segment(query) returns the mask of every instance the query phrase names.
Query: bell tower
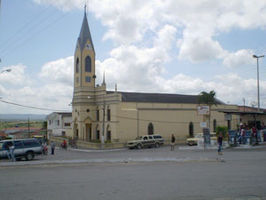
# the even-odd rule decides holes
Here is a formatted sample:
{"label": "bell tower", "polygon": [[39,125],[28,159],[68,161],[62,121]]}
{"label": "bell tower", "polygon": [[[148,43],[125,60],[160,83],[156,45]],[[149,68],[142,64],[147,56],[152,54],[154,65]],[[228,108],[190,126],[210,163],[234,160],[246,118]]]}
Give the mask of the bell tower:
{"label": "bell tower", "polygon": [[93,127],[92,127],[96,117],[93,112],[96,108],[95,101],[95,81],[96,77],[95,72],[95,52],[93,43],[87,19],[86,8],[85,4],[84,11],[84,15],[82,24],[79,36],[77,40],[74,56],[74,90],[72,102],[72,116],[73,138],[85,140],[91,140],[92,131]]}
{"label": "bell tower", "polygon": [[95,86],[95,54],[93,42],[91,36],[86,13],[86,5],[84,11],[84,16],[80,33],[77,42],[75,51],[74,62],[74,91],[76,88],[87,87],[94,88]]}

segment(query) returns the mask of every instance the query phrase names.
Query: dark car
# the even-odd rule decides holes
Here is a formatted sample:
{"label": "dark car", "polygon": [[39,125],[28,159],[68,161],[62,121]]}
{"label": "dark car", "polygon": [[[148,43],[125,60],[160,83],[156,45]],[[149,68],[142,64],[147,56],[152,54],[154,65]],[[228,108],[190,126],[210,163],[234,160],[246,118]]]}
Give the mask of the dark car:
{"label": "dark car", "polygon": [[7,158],[8,156],[8,147],[10,146],[14,146],[15,148],[14,152],[16,159],[26,158],[24,159],[29,160],[30,160],[34,159],[35,155],[40,154],[42,154],[43,150],[43,148],[41,144],[35,139],[16,139],[12,140],[4,140],[0,141],[0,159]]}

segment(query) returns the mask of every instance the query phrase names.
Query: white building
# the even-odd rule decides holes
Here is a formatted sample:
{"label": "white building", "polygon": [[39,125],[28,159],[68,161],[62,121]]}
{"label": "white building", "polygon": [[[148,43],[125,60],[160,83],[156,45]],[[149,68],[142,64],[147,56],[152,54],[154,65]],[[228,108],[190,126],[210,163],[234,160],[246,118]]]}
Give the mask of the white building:
{"label": "white building", "polygon": [[72,124],[71,126],[72,120],[72,113],[70,112],[53,112],[47,116],[47,125],[48,137],[51,136],[66,136],[68,137],[72,136]]}

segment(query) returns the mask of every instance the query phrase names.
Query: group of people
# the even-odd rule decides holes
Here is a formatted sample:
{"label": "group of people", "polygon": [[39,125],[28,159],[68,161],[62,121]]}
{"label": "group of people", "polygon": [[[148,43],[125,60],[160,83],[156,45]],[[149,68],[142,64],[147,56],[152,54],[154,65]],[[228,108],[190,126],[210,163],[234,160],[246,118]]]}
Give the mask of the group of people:
{"label": "group of people", "polygon": [[241,144],[245,144],[249,141],[247,141],[247,136],[248,136],[249,139],[249,136],[247,134],[247,131],[250,130],[250,139],[250,144],[259,144],[257,143],[261,141],[261,138],[260,131],[254,126],[250,129],[249,128],[246,124],[241,124],[238,132],[236,136],[237,140],[238,143]]}
{"label": "group of people", "polygon": [[[7,156],[10,161],[14,162],[16,161],[15,152],[14,154],[15,148],[15,147],[11,141],[10,143],[8,143],[6,148],[7,150]],[[48,147],[46,142],[42,144],[43,154],[46,155],[48,154]],[[55,151],[56,143],[52,141],[50,144],[51,150],[51,155],[54,155],[55,153]],[[67,142],[68,141],[64,140],[63,141],[61,144],[61,148],[66,149],[67,149]]]}

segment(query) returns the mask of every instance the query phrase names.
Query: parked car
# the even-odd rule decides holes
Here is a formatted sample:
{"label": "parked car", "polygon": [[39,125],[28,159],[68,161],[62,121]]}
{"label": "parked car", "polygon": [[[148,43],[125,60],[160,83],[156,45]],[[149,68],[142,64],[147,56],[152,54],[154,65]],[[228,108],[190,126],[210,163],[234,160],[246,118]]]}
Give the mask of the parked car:
{"label": "parked car", "polygon": [[139,149],[147,147],[154,147],[158,148],[160,145],[164,144],[164,139],[159,135],[145,135],[143,136],[139,136],[141,137],[134,139],[136,140],[128,141],[127,146],[130,149],[136,148]]}
{"label": "parked car", "polygon": [[164,144],[164,140],[162,136],[157,134],[156,134],[154,135],[153,136],[154,140],[158,142],[160,144],[158,145],[163,145]]}
{"label": "parked car", "polygon": [[42,154],[43,150],[42,145],[35,139],[17,139],[13,140],[4,140],[0,141],[0,159],[7,158],[8,156],[8,147],[14,145],[15,149],[14,152],[16,159],[26,158],[24,159],[29,160],[30,160],[34,159],[35,155],[40,154]]}
{"label": "parked car", "polygon": [[[192,138],[188,138],[186,141],[187,145],[191,146],[196,145],[198,145],[198,141],[201,139],[203,139],[203,133],[198,133]],[[213,140],[217,141],[217,138],[216,133],[212,132],[211,134],[210,132],[210,139]]]}

